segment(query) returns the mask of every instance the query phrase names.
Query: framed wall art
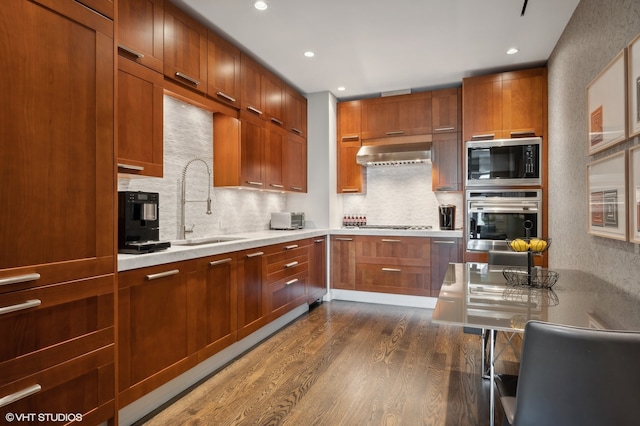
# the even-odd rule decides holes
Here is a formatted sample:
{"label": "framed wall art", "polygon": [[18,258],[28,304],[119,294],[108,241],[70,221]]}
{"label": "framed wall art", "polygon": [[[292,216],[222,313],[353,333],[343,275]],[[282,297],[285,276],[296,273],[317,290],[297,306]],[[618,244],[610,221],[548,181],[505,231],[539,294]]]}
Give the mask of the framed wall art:
{"label": "framed wall art", "polygon": [[628,132],[628,136],[631,137],[640,134],[640,33],[629,45],[627,49],[628,73]]}
{"label": "framed wall art", "polygon": [[587,87],[587,96],[588,154],[593,154],[622,141],[627,138],[627,110],[626,77],[627,73],[626,60],[626,49],[623,49]]}
{"label": "framed wall art", "polygon": [[588,212],[587,216],[588,228],[588,233],[599,236],[626,241],[628,237],[627,232],[627,155],[625,150],[596,161],[587,164],[587,188]]}
{"label": "framed wall art", "polygon": [[629,181],[628,185],[629,191],[629,241],[636,243],[640,243],[640,145],[637,145],[629,149]]}

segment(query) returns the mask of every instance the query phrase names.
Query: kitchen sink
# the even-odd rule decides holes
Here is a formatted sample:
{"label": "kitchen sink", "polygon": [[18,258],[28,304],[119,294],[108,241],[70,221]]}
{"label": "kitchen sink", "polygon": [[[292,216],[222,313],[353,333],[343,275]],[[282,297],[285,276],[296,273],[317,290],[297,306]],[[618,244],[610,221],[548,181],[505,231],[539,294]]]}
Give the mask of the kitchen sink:
{"label": "kitchen sink", "polygon": [[209,237],[204,237],[188,239],[172,241],[172,245],[181,246],[194,246],[201,245],[222,243],[243,240],[244,238],[235,237],[219,236],[211,236]]}

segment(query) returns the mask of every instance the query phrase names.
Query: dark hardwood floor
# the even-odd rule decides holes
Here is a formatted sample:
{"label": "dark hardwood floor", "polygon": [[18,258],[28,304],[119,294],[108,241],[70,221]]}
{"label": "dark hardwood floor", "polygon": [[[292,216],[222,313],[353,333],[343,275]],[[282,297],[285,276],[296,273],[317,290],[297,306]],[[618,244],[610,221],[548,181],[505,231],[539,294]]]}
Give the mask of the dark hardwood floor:
{"label": "dark hardwood floor", "polygon": [[[339,301],[321,304],[244,355],[141,424],[154,425],[485,425],[489,423],[489,382],[480,378],[481,363],[480,336],[463,333],[462,328],[431,323],[431,310]],[[496,367],[501,371],[517,371],[513,349],[509,347]],[[499,335],[498,351],[506,339]],[[501,419],[502,414],[498,407],[496,419]]]}

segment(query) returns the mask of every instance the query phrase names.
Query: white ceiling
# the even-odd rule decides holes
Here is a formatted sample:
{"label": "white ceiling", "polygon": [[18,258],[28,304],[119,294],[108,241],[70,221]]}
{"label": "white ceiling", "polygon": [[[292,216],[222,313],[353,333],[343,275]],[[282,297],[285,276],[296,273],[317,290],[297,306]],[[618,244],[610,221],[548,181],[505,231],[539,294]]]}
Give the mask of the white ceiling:
{"label": "white ceiling", "polygon": [[[214,27],[251,53],[260,61],[304,93],[330,91],[340,98],[352,98],[405,89],[432,89],[460,84],[463,77],[545,64],[580,0],[529,0],[522,17],[523,0],[267,0],[269,8],[261,13],[253,7],[253,0],[171,0],[200,15]],[[517,47],[521,52],[511,56],[504,54],[510,47]],[[302,55],[308,49],[317,55],[310,60]],[[342,92],[336,91],[339,86],[347,88]]]}

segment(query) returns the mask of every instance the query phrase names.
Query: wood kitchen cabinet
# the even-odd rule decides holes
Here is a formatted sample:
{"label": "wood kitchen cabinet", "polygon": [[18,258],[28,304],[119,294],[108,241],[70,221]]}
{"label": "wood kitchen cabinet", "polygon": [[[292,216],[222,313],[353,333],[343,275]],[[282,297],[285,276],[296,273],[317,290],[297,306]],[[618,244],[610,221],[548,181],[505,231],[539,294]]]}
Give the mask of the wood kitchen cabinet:
{"label": "wood kitchen cabinet", "polygon": [[309,240],[299,240],[280,244],[272,245],[265,248],[265,267],[266,273],[265,288],[269,321],[276,319],[285,313],[306,302],[306,289],[309,276]]}
{"label": "wood kitchen cabinet", "polygon": [[463,261],[462,244],[461,238],[451,238],[433,237],[431,240],[431,276],[430,297],[438,297],[449,262],[450,263],[458,263]]}
{"label": "wood kitchen cabinet", "polygon": [[[267,189],[280,190],[285,190],[285,169],[287,166],[284,160],[284,154],[287,144],[287,132],[283,129],[265,122],[265,128],[263,133],[265,150],[264,153],[265,157],[262,160],[264,164],[265,174],[265,186]],[[263,124],[258,123],[259,126]]]}
{"label": "wood kitchen cabinet", "polygon": [[208,63],[207,94],[212,98],[230,105],[235,108],[240,108],[241,87],[240,82],[240,75],[241,54],[239,49],[217,34],[209,30],[208,33]]}
{"label": "wood kitchen cabinet", "polygon": [[432,92],[422,92],[420,93],[367,99],[362,101],[361,136],[363,140],[394,137],[432,134]]}
{"label": "wood kitchen cabinet", "polygon": [[287,130],[306,139],[307,135],[307,99],[299,93],[290,87],[286,85],[285,96],[285,123]]}
{"label": "wood kitchen cabinet", "polygon": [[546,135],[547,88],[547,73],[544,67],[468,78],[463,79],[463,115],[464,119],[463,136],[465,141],[476,139],[493,138],[498,139],[525,136],[542,136]]}
{"label": "wood kitchen cabinet", "polygon": [[207,87],[208,37],[208,29],[169,1],[164,0],[164,48],[163,52],[164,58],[164,75],[169,78],[191,89],[205,94]]}
{"label": "wood kitchen cabinet", "polygon": [[310,250],[310,261],[309,280],[307,286],[307,300],[310,304],[322,299],[322,298],[327,292],[327,246],[326,237],[311,238],[309,250]]}
{"label": "wood kitchen cabinet", "polygon": [[431,153],[432,158],[432,189],[434,192],[441,191],[461,191],[463,186],[462,165],[462,158],[461,153],[462,149],[461,132],[447,133],[433,134]]}
{"label": "wood kitchen cabinet", "polygon": [[307,193],[307,142],[304,138],[293,133],[288,133],[286,139],[283,149],[283,169],[285,189],[290,192]]}
{"label": "wood kitchen cabinet", "polygon": [[379,236],[357,236],[355,248],[356,266],[356,290],[422,296],[430,296],[430,239],[421,237]]}
{"label": "wood kitchen cabinet", "polygon": [[126,174],[163,177],[163,76],[159,73],[125,59],[119,59],[118,70],[118,171]]}
{"label": "wood kitchen cabinet", "polygon": [[356,290],[356,237],[352,235],[333,235],[331,238],[331,287],[337,289]]}
{"label": "wood kitchen cabinet", "polygon": [[241,107],[243,111],[247,111],[264,120],[269,121],[277,125],[284,127],[285,94],[285,87],[283,82],[251,58],[245,54],[241,54]]}
{"label": "wood kitchen cabinet", "polygon": [[337,141],[337,160],[338,164],[337,171],[337,193],[364,193],[366,189],[366,170],[356,162],[356,155],[361,146],[361,110],[363,101],[357,100],[358,101],[339,102],[337,105],[337,126],[338,130]]}
{"label": "wood kitchen cabinet", "polygon": [[446,133],[453,133],[461,131],[461,88],[445,89],[432,91],[432,122],[433,134]]}
{"label": "wood kitchen cabinet", "polygon": [[238,261],[237,274],[237,295],[238,299],[237,322],[237,335],[238,339],[242,339],[265,325],[269,322],[268,309],[268,301],[266,287],[262,287],[266,276],[265,257],[265,252],[263,248],[259,248],[239,252],[237,257]]}
{"label": "wood kitchen cabinet", "polygon": [[163,73],[164,0],[129,0],[118,2],[118,52],[122,57],[136,62],[160,73]]}

